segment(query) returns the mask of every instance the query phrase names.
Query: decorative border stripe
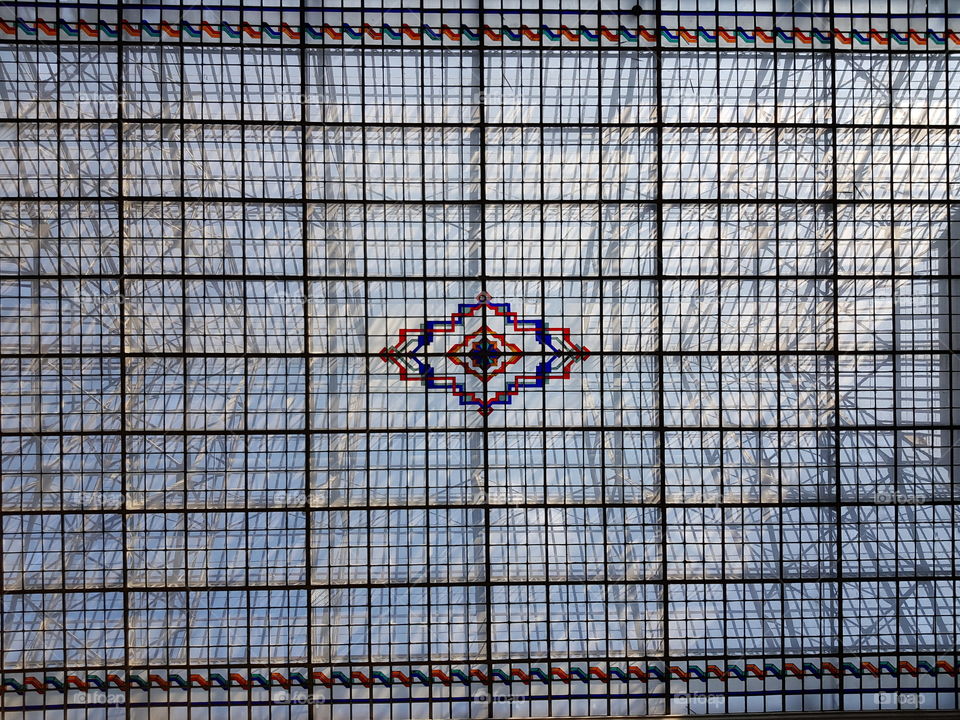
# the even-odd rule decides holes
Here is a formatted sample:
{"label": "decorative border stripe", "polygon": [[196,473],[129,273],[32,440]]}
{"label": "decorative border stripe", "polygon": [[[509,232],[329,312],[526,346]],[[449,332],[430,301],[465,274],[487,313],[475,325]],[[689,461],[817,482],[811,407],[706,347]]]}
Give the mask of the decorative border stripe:
{"label": "decorative border stripe", "polygon": [[122,33],[132,38],[161,39],[166,35],[172,38],[213,39],[250,39],[301,40],[305,35],[313,40],[358,41],[365,37],[378,42],[402,42],[406,41],[442,43],[445,39],[455,42],[477,42],[482,35],[494,43],[540,43],[613,44],[636,43],[640,39],[654,44],[659,37],[665,43],[680,45],[785,45],[789,46],[871,48],[891,44],[925,47],[960,47],[960,35],[951,29],[938,33],[932,29],[909,29],[903,36],[897,30],[822,30],[813,26],[810,30],[756,27],[752,31],[741,27],[730,29],[720,26],[710,31],[700,26],[693,30],[680,26],[675,31],[661,25],[657,30],[639,25],[635,32],[625,27],[591,29],[584,26],[573,28],[563,25],[555,29],[544,25],[537,29],[524,25],[517,28],[483,26],[475,29],[462,24],[457,30],[445,24],[438,29],[427,25],[413,27],[404,22],[398,28],[388,24],[375,28],[368,23],[355,27],[345,23],[335,26],[329,24],[292,26],[285,22],[278,25],[221,22],[212,24],[204,20],[195,25],[184,20],[177,22],[160,21],[156,26],[145,20],[134,22],[123,20],[117,23],[57,20],[49,22],[39,17],[29,21],[19,17],[14,20],[0,19],[0,33],[8,36],[81,38],[81,34],[88,37],[117,39]]}
{"label": "decorative border stripe", "polygon": [[444,671],[439,669],[415,670],[408,673],[398,670],[375,670],[368,675],[361,671],[313,672],[310,678],[301,673],[228,673],[188,674],[171,673],[142,675],[131,672],[125,679],[118,674],[98,674],[54,676],[25,676],[22,682],[9,677],[3,679],[0,692],[57,692],[119,689],[130,690],[209,689],[291,687],[355,687],[431,685],[511,684],[591,682],[638,682],[680,680],[684,682],[733,679],[742,681],[754,678],[813,678],[850,676],[857,677],[910,677],[947,675],[956,679],[958,669],[944,659],[931,662],[921,661],[914,665],[908,661],[871,663],[865,660],[858,665],[846,661],[839,666],[829,662],[778,665],[774,663],[718,666],[672,665],[667,669],[655,665],[601,668],[597,666],[561,668],[496,669],[487,674],[478,669]]}

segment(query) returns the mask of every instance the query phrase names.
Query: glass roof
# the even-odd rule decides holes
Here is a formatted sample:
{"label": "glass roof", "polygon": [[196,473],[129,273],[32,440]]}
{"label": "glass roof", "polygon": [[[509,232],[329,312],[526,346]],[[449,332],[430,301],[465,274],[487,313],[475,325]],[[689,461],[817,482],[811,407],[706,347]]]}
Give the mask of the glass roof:
{"label": "glass roof", "polygon": [[593,717],[807,710],[957,709],[960,629],[956,247],[960,220],[960,17],[950,3],[754,0],[534,6],[523,2],[406,5],[392,0],[375,6],[8,3],[0,12],[0,441],[2,445],[0,647],[3,710],[24,718],[438,718]]}

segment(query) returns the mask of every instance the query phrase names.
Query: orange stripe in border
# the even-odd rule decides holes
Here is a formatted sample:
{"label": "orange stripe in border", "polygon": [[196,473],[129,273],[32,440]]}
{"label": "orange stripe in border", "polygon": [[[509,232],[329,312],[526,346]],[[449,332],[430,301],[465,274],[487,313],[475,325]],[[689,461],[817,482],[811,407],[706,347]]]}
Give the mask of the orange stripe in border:
{"label": "orange stripe in border", "polygon": [[39,18],[35,20],[35,25],[36,29],[41,30],[48,36],[56,36],[57,32],[56,28],[52,28],[43,20]]}
{"label": "orange stripe in border", "polygon": [[644,26],[639,26],[638,31],[642,37],[646,40],[650,42],[656,42],[657,38],[654,34],[650,33]]}
{"label": "orange stripe in border", "polygon": [[614,42],[619,42],[619,36],[610,30],[605,26],[600,26],[599,31],[607,40]]}
{"label": "orange stripe in border", "polygon": [[168,22],[164,20],[160,24],[161,29],[165,32],[171,37],[176,38],[180,36],[180,30],[172,27]]}
{"label": "orange stripe in border", "polygon": [[717,33],[726,41],[734,44],[737,40],[736,36],[729,34],[726,29],[718,26]]}
{"label": "orange stripe in border", "polygon": [[125,31],[130,35],[136,37],[140,37],[142,34],[142,29],[133,27],[127,20],[122,20],[121,25],[124,31]]}
{"label": "orange stripe in border", "polygon": [[488,37],[497,42],[502,41],[502,34],[497,33],[488,25],[484,25],[483,31]]}

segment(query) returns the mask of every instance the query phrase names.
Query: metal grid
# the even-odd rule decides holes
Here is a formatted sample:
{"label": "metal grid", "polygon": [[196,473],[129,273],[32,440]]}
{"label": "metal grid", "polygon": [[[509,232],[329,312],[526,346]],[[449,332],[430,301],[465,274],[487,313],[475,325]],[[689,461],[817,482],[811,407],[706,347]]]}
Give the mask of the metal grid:
{"label": "metal grid", "polygon": [[[2,705],[27,717],[121,717],[512,717],[892,708],[957,709],[958,604],[952,245],[957,229],[958,62],[948,6],[894,4],[871,16],[838,1],[804,10],[738,2],[735,15],[702,1],[673,9],[467,7],[410,9],[22,7],[0,11],[0,247],[3,485]],[[425,385],[403,381],[379,356],[400,330],[446,317],[482,292],[545,325],[560,325],[592,352],[565,382],[545,384],[484,415]]]}

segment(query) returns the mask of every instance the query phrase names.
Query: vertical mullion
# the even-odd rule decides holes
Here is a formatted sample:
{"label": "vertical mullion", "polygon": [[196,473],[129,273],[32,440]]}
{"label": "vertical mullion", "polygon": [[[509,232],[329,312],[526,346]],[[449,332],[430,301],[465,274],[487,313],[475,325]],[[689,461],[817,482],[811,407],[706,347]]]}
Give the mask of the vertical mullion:
{"label": "vertical mullion", "polygon": [[[63,308],[62,288],[63,280],[63,229],[63,175],[62,141],[60,141],[63,125],[62,61],[61,48],[58,44],[55,62],[57,63],[56,118],[56,123],[57,197],[55,204],[57,211],[57,235],[56,239],[57,257],[57,281],[56,285],[58,294],[57,309],[57,318],[58,326],[62,326]],[[35,315],[37,323],[34,327],[37,337],[37,348],[38,353],[42,351],[41,341],[42,337],[41,325],[42,321],[41,298],[42,279],[41,270],[42,245],[38,237],[36,244],[37,253],[36,264],[37,279],[32,285],[35,292],[35,301],[37,305]],[[64,426],[64,403],[59,402],[57,431],[61,435],[58,439],[59,449],[62,453],[63,447],[62,435]],[[66,581],[66,543],[61,541],[60,557],[61,577]],[[60,515],[58,520],[61,533],[63,532],[66,508],[62,497],[57,504]],[[42,358],[36,358],[38,386],[42,390],[42,372],[43,362]],[[46,224],[39,213],[43,203],[38,200],[35,206],[36,221],[38,228],[38,236],[41,223]],[[42,428],[41,414],[42,402],[35,403],[35,411],[38,418],[38,429]],[[67,640],[65,632],[62,644],[64,663],[66,665],[67,651]],[[121,388],[125,381],[123,374],[123,347],[121,344]],[[63,359],[61,358],[56,361],[57,372],[62,376]],[[61,612],[62,622],[65,621],[65,602],[61,601]],[[38,440],[38,455],[43,456],[43,449],[42,440]],[[124,255],[117,257],[120,264],[119,271],[123,272]],[[37,132],[39,137],[40,120],[39,105],[38,100],[37,125]],[[22,126],[18,125],[17,130],[18,141],[22,141]],[[125,465],[121,464],[121,482],[125,476]],[[122,165],[118,170],[118,180],[122,182]],[[98,217],[103,211],[103,206],[98,203]],[[19,182],[17,195],[20,195],[23,185]],[[18,154],[22,159],[22,151],[18,142]],[[122,254],[122,239],[118,239],[118,243],[121,247],[120,251]],[[121,214],[118,206],[118,223],[120,221]],[[42,531],[42,520],[37,526]],[[126,538],[124,534],[124,549],[126,546]],[[18,211],[23,205],[18,202]],[[39,62],[40,53],[38,49],[37,57]],[[18,63],[21,57],[18,51]],[[58,338],[58,351],[62,349],[59,345]],[[62,379],[59,385],[62,389]],[[125,643],[128,642],[125,633]],[[20,367],[24,367],[21,360]],[[125,427],[121,425],[121,432]],[[41,398],[38,392],[37,399]],[[121,401],[126,399],[121,396]],[[120,69],[118,60],[118,71]],[[122,150],[122,146],[117,149]],[[121,434],[121,443],[123,438]]]}
{"label": "vertical mullion", "polygon": [[[775,428],[777,453],[776,468],[778,481],[776,506],[777,518],[776,542],[780,552],[777,564],[780,621],[779,646],[781,662],[786,662],[787,593],[786,589],[787,581],[783,555],[784,541],[784,516],[785,512],[782,453],[783,439],[785,434],[781,386],[782,380],[782,357],[780,353],[781,321],[781,265],[780,261],[781,245],[781,222],[784,208],[780,180],[780,146],[781,120],[779,70],[780,51],[774,49],[770,64],[773,93],[774,155],[773,167],[774,187],[773,225],[776,269],[773,274],[774,322],[775,333],[773,343],[775,373],[777,386],[777,396]],[[764,432],[759,430],[757,442],[757,472],[762,472]],[[757,279],[758,307],[764,302],[759,296],[763,271],[760,264],[758,239]],[[795,525],[799,529],[803,511],[798,508]],[[761,504],[763,489],[761,484],[756,501]],[[763,346],[763,335],[758,336],[758,352]],[[765,510],[759,512],[761,524]],[[794,214],[798,212],[798,205],[794,205]],[[791,66],[796,67],[796,57]],[[816,512],[819,521],[819,508]]]}
{"label": "vertical mullion", "polygon": [[663,42],[660,30],[662,23],[661,5],[656,3],[656,44],[653,51],[655,72],[657,153],[656,176],[656,273],[659,327],[657,335],[657,353],[659,365],[657,413],[658,453],[658,468],[660,484],[659,508],[660,514],[660,550],[661,606],[662,652],[664,668],[664,714],[672,713],[670,671],[670,585],[669,581],[667,499],[668,490],[666,478],[665,421],[664,403],[665,397],[664,383],[665,378],[664,328],[663,324],[664,308],[664,174],[663,167],[664,143],[663,80]]}
{"label": "vertical mullion", "polygon": [[[178,61],[179,81],[177,101],[178,105],[179,151],[179,200],[178,204],[180,219],[179,233],[180,249],[180,264],[181,330],[182,328],[181,351],[183,386],[183,396],[181,416],[181,425],[183,429],[183,462],[182,521],[184,577],[185,586],[189,589],[190,579],[189,556],[189,540],[188,487],[190,447],[189,418],[187,395],[186,355],[188,348],[188,331],[186,253],[186,241],[187,215],[184,183],[185,171],[185,146],[186,142],[184,112],[186,82],[185,43],[181,33],[175,46]],[[183,598],[186,623],[184,662],[187,666],[191,660],[190,652],[191,648],[190,629],[192,623],[191,610],[191,592],[186,588]],[[160,106],[160,116],[164,115],[163,101],[161,93]],[[164,57],[162,50],[164,45],[160,44],[161,51],[159,55],[162,64]],[[188,717],[193,718],[192,706],[188,711]],[[159,206],[162,218],[164,205]],[[168,609],[170,604],[168,595],[167,600]],[[167,368],[163,368],[165,377]],[[203,503],[206,507],[206,496]]]}
{"label": "vertical mullion", "polygon": [[[837,177],[838,163],[837,158],[839,150],[837,142],[838,123],[837,118],[837,42],[835,33],[831,33],[831,43],[828,51],[830,63],[830,93],[831,101],[830,124],[831,170],[831,194],[832,289],[833,337],[832,348],[834,392],[833,427],[834,515],[836,617],[837,657],[841,664],[844,656],[843,607],[842,498],[841,445],[840,339],[839,330],[839,250],[838,246],[839,212],[839,201]],[[844,710],[844,676],[841,671],[838,681],[838,710]],[[834,0],[829,0],[830,29],[835,27],[835,13]]]}
{"label": "vertical mullion", "polygon": [[[264,379],[263,393],[268,418],[270,397],[266,384],[270,359],[251,357],[251,302],[266,313],[269,279],[263,282],[263,296],[251,296],[258,285],[245,279],[239,282],[243,300],[243,423],[242,459],[244,498],[242,513],[243,551],[247,557],[251,557],[250,546],[251,520],[256,511],[252,509],[250,499],[250,454],[251,450],[250,407],[250,389],[251,369],[255,367]],[[232,84],[235,80],[231,54],[235,46],[240,92],[239,104],[240,162],[240,207],[241,273],[245,278],[248,271],[247,227],[251,200],[248,190],[246,141],[249,129],[254,127],[247,122],[263,121],[263,106],[251,117],[247,103],[243,101],[243,93],[247,80],[246,55],[241,41],[237,46],[218,44],[223,82]],[[250,567],[248,562],[243,571],[243,589],[242,596],[245,600],[244,612],[246,619],[247,662],[252,661],[253,603],[260,591],[251,588]],[[229,539],[231,514],[228,501],[224,511],[224,533]],[[227,202],[223,202],[221,212],[225,239],[228,234]],[[258,140],[264,145],[267,140],[265,129],[261,126]],[[247,712],[252,710],[252,694],[247,695]],[[261,217],[264,217],[265,204],[260,207]],[[268,517],[266,511],[260,511],[265,521]],[[267,338],[267,328],[264,322],[264,337]],[[266,351],[266,341],[261,351]],[[231,604],[228,599],[228,613]],[[230,589],[226,591],[229,599]],[[282,12],[277,15],[282,19]],[[265,594],[269,598],[269,590]]]}
{"label": "vertical mullion", "polygon": [[[543,466],[541,476],[543,487],[542,511],[543,533],[545,627],[546,631],[546,657],[549,668],[554,666],[551,637],[551,598],[550,571],[551,509],[549,505],[548,460],[552,436],[560,445],[560,449],[565,458],[566,450],[566,433],[561,429],[558,435],[548,430],[548,420],[546,386],[545,381],[539,393],[542,406],[540,413],[543,430],[539,434],[543,452]],[[536,119],[539,127],[530,134],[537,139],[537,151],[539,178],[536,196],[541,205],[536,209],[539,234],[539,295],[540,307],[539,320],[546,328],[546,290],[547,286],[545,236],[546,225],[544,217],[548,207],[544,202],[546,194],[545,176],[547,169],[544,156],[546,144],[543,137],[548,132],[544,117],[544,106],[541,100]],[[536,74],[542,98],[547,74],[544,66],[553,53],[546,53],[542,44],[532,54],[536,59]],[[527,134],[521,126],[520,130],[521,164],[526,160],[526,142]],[[552,685],[547,700],[548,716],[554,716],[554,695]],[[545,24],[543,3],[539,2],[538,17],[541,27]],[[563,51],[557,51],[556,55],[561,75],[563,70]],[[521,209],[526,198],[524,178],[521,178]],[[520,69],[518,83],[522,81],[524,56],[520,55],[518,65]],[[525,120],[521,109],[516,119],[519,124]],[[526,512],[527,517],[523,519],[525,527],[529,527],[530,512]],[[533,603],[529,591],[525,601],[529,608]],[[519,235],[523,238],[522,219],[525,213],[521,212],[521,229]],[[560,509],[563,517],[567,518],[567,509]],[[557,92],[562,94],[562,88],[558,87]],[[505,118],[501,112],[501,122]]]}
{"label": "vertical mullion", "polygon": [[[717,204],[716,277],[714,288],[717,298],[717,335],[716,340],[717,358],[717,439],[718,447],[717,454],[718,483],[715,507],[716,515],[714,519],[719,529],[721,542],[725,536],[727,516],[725,511],[723,477],[723,446],[725,437],[723,415],[723,388],[721,384],[725,363],[735,361],[722,354],[723,343],[720,337],[724,298],[721,291],[724,285],[722,267],[723,257],[722,253],[724,210],[733,204],[724,204],[722,198],[723,172],[725,161],[721,124],[722,108],[718,106],[722,91],[721,76],[723,68],[721,52],[717,49],[715,64],[718,107],[716,113],[717,182],[716,197]],[[730,660],[729,616],[730,612],[729,584],[725,582],[721,586],[723,616],[719,621],[722,627],[724,661]],[[734,159],[739,171],[741,143],[745,128],[739,127],[734,131],[737,139],[737,155]],[[739,186],[735,197],[736,219],[738,230],[740,226],[742,204]],[[722,577],[726,579],[728,569],[726,548],[722,548],[720,563]],[[739,69],[739,51],[736,49],[723,54],[733,53],[733,75],[737,76]],[[737,383],[742,383],[742,357],[735,355]],[[701,516],[702,529],[705,539],[710,507],[705,507]],[[704,380],[703,355],[699,354],[699,382]],[[746,585],[741,588],[740,600],[746,609]],[[700,433],[701,448],[706,457],[704,437],[708,435],[708,431]],[[705,281],[701,278],[698,282],[698,293],[702,294]],[[724,711],[729,712],[729,696],[724,696]],[[697,344],[699,352],[703,350],[702,333]],[[703,590],[705,607],[708,593],[705,586]],[[703,273],[702,257],[697,271]],[[737,508],[742,520],[745,509]],[[698,137],[698,144],[702,144],[702,133]],[[701,489],[701,501],[707,501]],[[705,63],[698,62],[698,71]],[[704,579],[706,576],[706,562],[704,562]],[[733,551],[742,551],[742,545]],[[706,546],[702,550],[706,559]],[[741,288],[738,280],[738,297]],[[759,148],[755,146],[755,152],[759,152]]]}
{"label": "vertical mullion", "polygon": [[[363,261],[364,328],[370,327],[370,291],[369,232],[368,220],[369,216],[368,193],[369,176],[367,171],[369,154],[368,149],[368,128],[366,110],[367,84],[367,36],[365,32],[356,51],[359,56],[358,71],[359,75],[360,109],[361,173],[361,190]],[[364,356],[364,373],[367,380],[365,384],[365,419],[364,426],[365,448],[364,492],[365,496],[365,526],[369,537],[373,514],[371,498],[371,443],[374,436],[371,432],[370,387],[371,359]],[[373,650],[373,637],[372,626],[374,606],[372,600],[374,591],[369,558],[365,574],[366,614],[366,660],[372,664]],[[388,283],[383,281],[385,305],[389,313],[388,296]],[[372,693],[369,699],[369,713],[375,714]],[[345,280],[343,296],[347,297],[347,286]],[[345,134],[340,141],[345,143]],[[381,143],[384,135],[381,129]]]}
{"label": "vertical mullion", "polygon": [[[117,166],[118,265],[119,275],[118,319],[120,336],[120,431],[121,479],[120,506],[122,510],[120,517],[121,522],[124,632],[124,651],[123,655],[124,679],[131,676],[130,640],[130,595],[131,589],[128,559],[129,540],[127,530],[130,509],[126,503],[129,497],[127,439],[126,355],[127,351],[126,316],[125,203],[126,186],[124,174],[124,113],[123,100],[124,48],[123,32],[118,32],[117,53],[117,93],[116,110]],[[129,720],[131,716],[130,688],[128,683],[123,691],[125,700],[124,715]],[[124,18],[123,4],[118,0],[116,11],[118,29]],[[58,104],[57,114],[59,119],[60,109]],[[58,81],[60,63],[58,57]],[[101,133],[104,126],[98,125]],[[104,288],[101,280],[100,289]],[[104,272],[101,266],[99,272]]]}
{"label": "vertical mullion", "polygon": [[[615,616],[611,618],[610,607],[613,596],[609,565],[610,553],[616,551],[610,540],[609,516],[611,512],[607,493],[606,441],[608,432],[605,425],[604,368],[604,353],[606,349],[604,328],[605,308],[605,288],[603,264],[604,170],[604,135],[602,106],[603,102],[603,65],[599,42],[592,58],[596,66],[596,78],[597,94],[596,103],[598,182],[597,199],[596,240],[599,347],[600,356],[598,360],[599,382],[599,407],[597,421],[597,432],[600,472],[600,508],[602,527],[603,559],[604,645],[605,671],[609,671],[609,659],[612,654],[610,632]],[[609,138],[615,139],[618,149],[622,140],[622,130],[619,126],[606,129]],[[609,693],[605,699],[606,714],[611,715],[611,699]],[[598,5],[596,33],[600,33],[602,15]],[[623,591],[625,607],[629,590],[624,577]],[[624,280],[618,280],[619,290],[622,295]],[[620,201],[620,192],[613,196]],[[624,531],[624,553],[626,548]],[[585,552],[588,545],[585,538]],[[624,613],[624,623],[628,622]]]}
{"label": "vertical mullion", "polygon": [[[892,475],[893,501],[889,506],[893,516],[894,547],[893,558],[893,575],[895,607],[902,608],[900,581],[900,478],[899,457],[902,432],[897,400],[898,390],[898,375],[901,363],[913,361],[911,353],[911,359],[898,353],[897,273],[896,267],[897,241],[894,230],[897,217],[895,199],[896,178],[894,172],[895,138],[900,130],[893,127],[895,120],[894,115],[895,105],[893,97],[894,87],[894,64],[895,60],[890,43],[887,47],[887,120],[891,127],[889,128],[888,165],[890,172],[890,184],[889,201],[890,205],[891,271],[894,277],[890,281],[891,289],[891,317],[892,336],[891,341],[892,421],[893,425],[891,441],[892,449]],[[881,544],[881,532],[885,538],[887,533],[880,523],[884,507],[879,505],[876,509],[876,514],[871,520],[876,523],[876,543]],[[895,643],[895,651],[898,663],[903,651],[901,640],[900,621],[898,616]],[[898,674],[896,678],[896,709],[901,710],[901,691],[902,677]],[[902,57],[905,65],[904,71],[908,88],[910,78],[911,56],[907,54]],[[875,260],[875,248],[871,242],[871,272],[876,273]],[[876,295],[881,281],[874,280],[870,282],[872,294]],[[859,526],[864,520],[861,508],[857,508],[856,522]],[[878,551],[877,574],[883,574],[882,561]],[[881,357],[875,355],[873,359],[875,371]],[[876,142],[876,135],[871,131],[871,147]],[[891,11],[891,1],[887,0],[886,7],[889,16]],[[853,280],[853,294],[857,294],[857,281]],[[911,221],[915,205],[910,204]],[[909,127],[905,130],[909,137],[912,133]],[[908,111],[907,121],[908,127],[911,119]],[[911,280],[914,276],[914,270],[911,266]],[[859,253],[855,252],[855,266]],[[876,315],[871,320],[876,324]],[[925,137],[929,143],[929,134]],[[909,199],[913,199],[912,190]],[[914,520],[916,515],[914,508]]]}
{"label": "vertical mullion", "polygon": [[[312,395],[312,371],[310,355],[310,322],[309,265],[310,261],[308,183],[308,139],[307,113],[308,73],[305,10],[301,5],[298,12],[299,26],[299,41],[297,54],[300,77],[298,110],[299,114],[300,147],[301,243],[301,295],[298,304],[302,311],[302,341],[301,353],[304,377],[304,477],[303,481],[304,513],[305,613],[307,688],[308,718],[315,718],[319,715],[315,705],[314,662],[314,618],[312,596],[315,579],[313,572],[313,521],[311,492],[312,488]],[[282,72],[285,66],[281,57],[280,67]]]}
{"label": "vertical mullion", "polygon": [[[427,54],[424,46],[421,42],[418,55],[419,65],[419,119],[422,134],[420,140],[421,148],[420,193],[419,204],[421,237],[421,265],[423,296],[424,328],[427,322],[429,291],[428,285],[427,200],[426,184],[427,162],[426,158],[427,148],[426,134],[427,130],[426,101],[425,97],[427,90],[425,65]],[[429,480],[430,474],[429,461],[430,435],[429,431],[430,401],[427,384],[424,382],[424,430],[423,434],[424,484],[427,489],[424,500],[423,515],[424,575],[421,581],[425,583],[425,611],[427,658],[432,663],[434,659],[431,627],[433,623],[431,576],[431,517],[429,503]],[[428,689],[427,707],[433,708],[434,692],[432,684]],[[409,457],[411,435],[404,437],[405,451]],[[422,9],[419,14],[420,24],[424,25],[424,14]],[[412,437],[415,443],[418,436],[415,432]],[[446,132],[441,128],[438,132],[442,135]],[[402,222],[408,222],[405,216]],[[409,497],[404,501],[409,504]],[[413,582],[412,578],[408,577],[408,581]],[[464,134],[460,131],[461,140]]]}
{"label": "vertical mullion", "polygon": [[[485,69],[486,37],[483,28],[485,21],[485,0],[477,0],[477,33],[480,41],[477,50],[478,73],[479,187],[479,206],[480,284],[482,293],[487,294],[488,273],[486,251],[486,216],[487,212],[486,161],[487,104]],[[492,675],[493,664],[492,641],[492,588],[490,550],[491,526],[489,427],[488,415],[484,414],[482,420],[482,468],[484,540],[483,544],[485,597],[484,636],[485,667],[489,688],[486,694],[486,715],[491,716],[494,709]],[[483,309],[483,320],[485,325],[487,314],[486,299]]]}
{"label": "vertical mullion", "polygon": [[[944,108],[946,130],[945,153],[946,174],[947,246],[946,256],[947,294],[948,303],[946,311],[947,340],[946,347],[940,349],[949,353],[946,360],[947,386],[948,396],[945,409],[947,428],[952,427],[955,411],[954,404],[957,397],[956,374],[953,368],[956,363],[955,306],[957,302],[954,277],[954,249],[955,239],[953,229],[953,184],[949,181],[955,164],[951,162],[950,143],[951,136],[959,132],[955,127],[951,127],[951,108],[948,102]],[[949,495],[950,506],[951,547],[960,547],[960,535],[958,531],[960,520],[956,460],[957,454],[954,430],[944,430],[941,439],[948,450],[946,460],[950,477]],[[953,604],[957,607],[960,590],[958,552],[954,551],[951,570]],[[946,51],[950,42],[946,40],[944,56],[944,98],[948,98],[952,75],[950,54]],[[950,26],[949,5],[945,2],[945,35]],[[960,703],[960,686],[953,696],[954,708]],[[952,660],[955,668],[958,660],[956,648]]]}

